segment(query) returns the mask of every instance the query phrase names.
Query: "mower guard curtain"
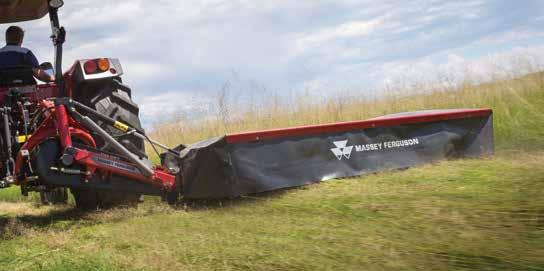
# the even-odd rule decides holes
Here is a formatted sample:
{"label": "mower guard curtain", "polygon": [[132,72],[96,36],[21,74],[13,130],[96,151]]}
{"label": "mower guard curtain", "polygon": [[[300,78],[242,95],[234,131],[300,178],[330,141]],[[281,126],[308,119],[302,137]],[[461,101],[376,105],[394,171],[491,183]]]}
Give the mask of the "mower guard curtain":
{"label": "mower guard curtain", "polygon": [[457,109],[453,110],[438,110],[403,113],[368,120],[236,134],[205,140],[189,146],[182,151],[179,157],[174,157],[168,154],[163,155],[163,163],[168,167],[179,167],[177,181],[181,184],[183,197],[192,199],[231,198],[244,195],[304,185],[336,178],[355,176],[384,170],[404,168],[447,158],[472,157],[493,154],[493,138],[492,111],[488,109]]}

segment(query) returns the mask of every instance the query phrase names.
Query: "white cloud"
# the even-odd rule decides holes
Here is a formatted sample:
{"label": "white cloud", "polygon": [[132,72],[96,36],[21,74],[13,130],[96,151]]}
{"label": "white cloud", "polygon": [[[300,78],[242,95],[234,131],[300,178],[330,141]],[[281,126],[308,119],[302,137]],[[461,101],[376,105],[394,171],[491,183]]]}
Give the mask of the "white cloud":
{"label": "white cloud", "polygon": [[362,37],[370,34],[378,29],[383,23],[385,17],[382,17],[371,20],[365,21],[352,21],[341,24],[337,26],[327,28],[320,30],[315,33],[311,33],[306,35],[303,34],[296,42],[299,51],[303,51],[311,47],[316,47],[325,42],[332,41],[342,38]]}
{"label": "white cloud", "polygon": [[[119,58],[125,70],[124,82],[131,86],[136,100],[143,103],[142,112],[147,120],[160,117],[158,108],[172,110],[180,107],[172,101],[181,100],[190,104],[193,99],[198,104],[206,103],[201,97],[213,95],[227,81],[236,81],[237,94],[234,99],[242,99],[263,89],[276,90],[285,97],[292,91],[309,89],[321,95],[328,95],[340,90],[374,89],[385,82],[403,76],[415,80],[429,80],[435,78],[429,74],[441,66],[454,74],[463,74],[468,67],[480,74],[489,66],[476,64],[489,55],[514,51],[518,48],[537,48],[544,45],[544,26],[541,11],[544,6],[542,1],[525,0],[524,5],[506,1],[410,1],[322,0],[310,1],[264,0],[255,1],[191,0],[182,1],[172,0],[145,1],[141,0],[97,1],[74,0],[67,2],[61,13],[61,21],[68,31],[65,54],[65,68],[78,58],[107,57]],[[48,20],[44,19],[36,22],[22,23],[27,30],[27,45],[34,49],[41,61],[52,60],[53,51],[49,38]],[[180,110],[193,110],[184,104]],[[171,91],[180,88],[187,91]]]}
{"label": "white cloud", "polygon": [[511,78],[544,69],[544,46],[536,46],[532,47],[517,47],[504,51],[490,54],[471,59],[452,53],[448,54],[446,60],[442,61],[433,60],[434,56],[430,56],[414,61],[393,62],[384,64],[381,68],[382,77],[383,79],[378,88],[390,88],[421,91],[435,87],[446,86],[454,86],[466,81],[479,83],[495,79]]}
{"label": "white cloud", "polygon": [[201,117],[213,113],[211,110],[211,100],[205,96],[197,94],[193,91],[187,91],[179,90],[177,91],[170,91],[153,95],[143,98],[136,99],[140,107],[140,117],[145,124],[149,124],[153,122],[164,122],[178,116],[182,115],[189,118],[194,117]]}

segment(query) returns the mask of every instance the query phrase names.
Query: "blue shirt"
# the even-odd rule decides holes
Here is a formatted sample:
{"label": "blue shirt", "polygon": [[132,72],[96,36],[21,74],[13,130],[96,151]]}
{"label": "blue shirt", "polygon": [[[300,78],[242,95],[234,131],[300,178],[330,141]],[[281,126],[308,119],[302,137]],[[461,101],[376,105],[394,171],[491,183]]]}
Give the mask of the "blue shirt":
{"label": "blue shirt", "polygon": [[0,49],[0,68],[3,68],[17,66],[29,66],[35,68],[39,68],[39,63],[33,53],[28,49],[20,46],[14,45],[7,45]]}

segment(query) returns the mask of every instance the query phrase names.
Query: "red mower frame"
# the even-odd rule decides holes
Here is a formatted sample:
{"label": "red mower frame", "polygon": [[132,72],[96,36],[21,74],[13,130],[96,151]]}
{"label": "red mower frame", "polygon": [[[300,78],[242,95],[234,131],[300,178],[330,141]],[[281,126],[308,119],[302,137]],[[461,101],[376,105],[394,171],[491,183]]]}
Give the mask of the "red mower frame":
{"label": "red mower frame", "polygon": [[[108,176],[110,174],[116,174],[134,180],[153,185],[166,193],[174,191],[175,177],[164,168],[160,166],[151,167],[144,163],[135,155],[118,143],[114,147],[124,154],[122,157],[97,151],[95,141],[88,130],[92,130],[100,135],[105,140],[111,143],[117,142],[88,117],[77,112],[75,108],[79,108],[98,117],[122,131],[138,134],[138,132],[124,124],[109,118],[68,98],[53,98],[48,100],[44,100],[39,104],[45,112],[45,120],[24,144],[17,155],[14,173],[17,178],[16,184],[24,184],[27,180],[22,168],[25,163],[29,163],[29,159],[26,159],[39,144],[50,138],[58,138],[61,147],[58,158],[62,166],[69,167],[75,164],[84,166],[85,171],[75,171],[69,168],[51,168],[51,169],[71,174],[83,174],[85,182],[91,182],[94,175]],[[77,139],[94,150],[83,149],[73,145],[73,139]]]}

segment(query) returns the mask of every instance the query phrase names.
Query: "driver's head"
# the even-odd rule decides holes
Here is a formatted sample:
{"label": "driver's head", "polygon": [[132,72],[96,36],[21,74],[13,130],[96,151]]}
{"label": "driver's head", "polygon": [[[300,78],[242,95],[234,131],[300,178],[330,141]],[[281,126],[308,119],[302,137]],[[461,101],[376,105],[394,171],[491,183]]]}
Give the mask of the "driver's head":
{"label": "driver's head", "polygon": [[17,26],[10,26],[6,31],[6,44],[11,45],[17,45],[21,46],[23,41],[24,36],[24,32],[23,29]]}

